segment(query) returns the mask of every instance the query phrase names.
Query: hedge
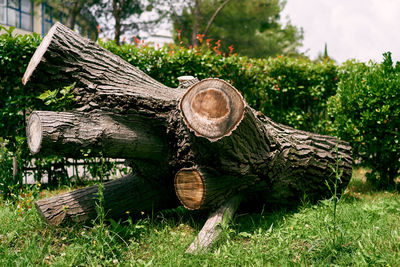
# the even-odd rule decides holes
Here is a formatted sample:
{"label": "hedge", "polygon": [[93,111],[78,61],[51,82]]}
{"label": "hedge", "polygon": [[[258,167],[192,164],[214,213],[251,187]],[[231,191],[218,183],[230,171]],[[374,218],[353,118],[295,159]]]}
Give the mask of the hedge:
{"label": "hedge", "polygon": [[394,180],[399,174],[400,164],[400,62],[393,64],[390,53],[385,53],[382,64],[374,63],[367,64],[351,61],[345,63],[339,68],[340,78],[337,94],[329,100],[330,114],[334,120],[335,133],[352,144],[354,159],[360,159],[362,164],[371,168],[372,172],[366,177],[380,188],[387,189],[396,187]]}

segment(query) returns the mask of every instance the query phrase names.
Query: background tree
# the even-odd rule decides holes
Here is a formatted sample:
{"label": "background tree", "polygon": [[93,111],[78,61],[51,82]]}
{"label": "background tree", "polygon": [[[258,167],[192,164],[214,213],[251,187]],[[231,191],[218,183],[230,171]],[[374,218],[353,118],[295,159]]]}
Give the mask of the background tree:
{"label": "background tree", "polygon": [[191,45],[196,45],[198,44],[194,36],[215,41],[221,40],[221,51],[229,52],[228,47],[232,44],[240,54],[252,57],[262,57],[279,54],[297,54],[303,38],[302,30],[290,24],[282,25],[280,21],[280,12],[284,9],[285,2],[280,0],[232,0],[228,1],[224,0],[190,0],[185,2],[180,12],[174,12],[171,17],[173,24],[175,30],[182,30],[181,37],[184,44]]}
{"label": "background tree", "polygon": [[45,3],[51,6],[59,9],[67,15],[67,19],[65,25],[74,30],[77,23],[78,17],[80,24],[85,23],[87,28],[94,32],[97,32],[96,28],[97,22],[94,16],[90,10],[96,5],[100,4],[100,0],[50,0],[44,1],[46,0],[36,0],[33,2],[42,4]]}
{"label": "background tree", "polygon": [[[104,0],[93,9],[93,13],[95,14],[105,36],[109,36],[114,35],[114,40],[118,46],[121,41],[121,36],[125,33],[129,32],[131,35],[136,36],[142,31],[149,32],[155,28],[159,22],[161,22],[167,12],[161,0],[116,0],[108,1]],[[146,12],[146,16],[141,16]],[[109,23],[113,21],[115,23]]]}

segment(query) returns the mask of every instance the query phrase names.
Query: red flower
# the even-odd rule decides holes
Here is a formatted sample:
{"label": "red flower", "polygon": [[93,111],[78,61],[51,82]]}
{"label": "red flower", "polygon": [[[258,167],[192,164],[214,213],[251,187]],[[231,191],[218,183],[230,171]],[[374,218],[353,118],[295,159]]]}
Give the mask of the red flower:
{"label": "red flower", "polygon": [[[181,41],[181,35],[182,30],[177,29],[178,35],[178,40]],[[181,42],[181,43],[182,43],[183,42]]]}
{"label": "red flower", "polygon": [[234,48],[232,44],[231,46],[228,47],[230,52],[229,51],[229,56],[231,56],[233,52]]}
{"label": "red flower", "polygon": [[201,44],[203,41],[203,37],[204,39],[205,34],[197,34],[196,39],[198,39]]}

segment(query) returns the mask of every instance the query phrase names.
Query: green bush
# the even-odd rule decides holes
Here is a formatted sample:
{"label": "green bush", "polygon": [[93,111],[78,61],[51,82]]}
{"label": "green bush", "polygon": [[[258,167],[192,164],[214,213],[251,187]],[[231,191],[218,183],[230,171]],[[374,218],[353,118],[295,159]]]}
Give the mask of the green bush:
{"label": "green bush", "polygon": [[15,151],[18,137],[25,137],[25,123],[27,112],[32,109],[40,109],[44,106],[40,100],[35,98],[41,93],[29,86],[24,87],[21,80],[30,59],[41,40],[39,34],[27,35],[22,35],[12,36],[13,27],[6,29],[0,26],[0,30],[2,29],[6,32],[0,36],[0,91],[2,95],[0,98],[0,137],[10,140],[9,149]]}
{"label": "green bush", "polygon": [[330,115],[333,117],[337,135],[351,143],[355,160],[361,159],[361,163],[372,168],[372,173],[367,177],[379,187],[387,189],[395,186],[394,180],[398,174],[400,167],[400,142],[399,138],[400,118],[400,61],[394,66],[390,53],[386,53],[381,64],[373,63],[367,64],[350,61],[343,64],[340,69],[340,79],[337,94],[329,100]]}
{"label": "green bush", "polygon": [[328,98],[336,93],[337,81],[337,66],[331,61],[315,63],[305,58],[278,57],[262,59],[253,59],[232,55],[226,57],[215,52],[216,47],[204,45],[198,49],[187,49],[175,46],[169,46],[159,49],[141,45],[130,45],[116,46],[113,42],[100,43],[104,47],[145,72],[157,80],[169,86],[174,87],[178,85],[177,77],[184,75],[192,75],[200,79],[212,77],[224,79],[240,90],[250,106],[261,111],[274,120],[299,129],[322,133],[332,133],[328,119],[326,104]]}

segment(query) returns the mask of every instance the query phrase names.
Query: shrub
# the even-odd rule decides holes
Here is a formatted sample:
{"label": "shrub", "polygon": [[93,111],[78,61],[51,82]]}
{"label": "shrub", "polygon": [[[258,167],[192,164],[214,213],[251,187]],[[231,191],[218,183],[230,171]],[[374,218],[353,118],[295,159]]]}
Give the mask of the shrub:
{"label": "shrub", "polygon": [[352,144],[354,159],[361,159],[362,164],[372,168],[372,173],[367,177],[379,187],[387,189],[395,186],[394,180],[400,168],[400,142],[399,138],[400,118],[400,61],[394,66],[390,53],[385,53],[382,64],[373,63],[367,64],[350,61],[343,64],[340,69],[340,79],[337,94],[329,100],[329,107],[330,113],[334,120],[334,126],[338,135]]}
{"label": "shrub", "polygon": [[304,58],[293,58],[284,56],[262,59],[253,59],[234,55],[226,56],[215,52],[216,48],[205,44],[201,48],[187,49],[175,46],[167,46],[160,49],[156,49],[147,46],[126,44],[118,47],[113,42],[100,43],[105,48],[118,55],[128,62],[134,65],[157,80],[169,86],[174,87],[178,85],[177,77],[184,75],[192,75],[200,79],[212,77],[224,79],[240,90],[250,106],[263,112],[274,120],[299,129],[322,133],[332,133],[328,119],[326,101],[336,93],[337,81],[337,66],[331,61],[327,61],[316,63]]}
{"label": "shrub", "polygon": [[40,100],[35,97],[41,93],[29,86],[24,87],[21,80],[30,59],[41,40],[39,34],[27,35],[20,35],[12,36],[13,27],[6,29],[0,26],[0,30],[2,29],[6,32],[0,35],[0,89],[2,96],[0,99],[0,137],[10,140],[9,148],[12,152],[16,150],[16,138],[21,137],[25,137],[25,128],[26,112],[33,108],[37,109],[41,109],[43,105]]}

